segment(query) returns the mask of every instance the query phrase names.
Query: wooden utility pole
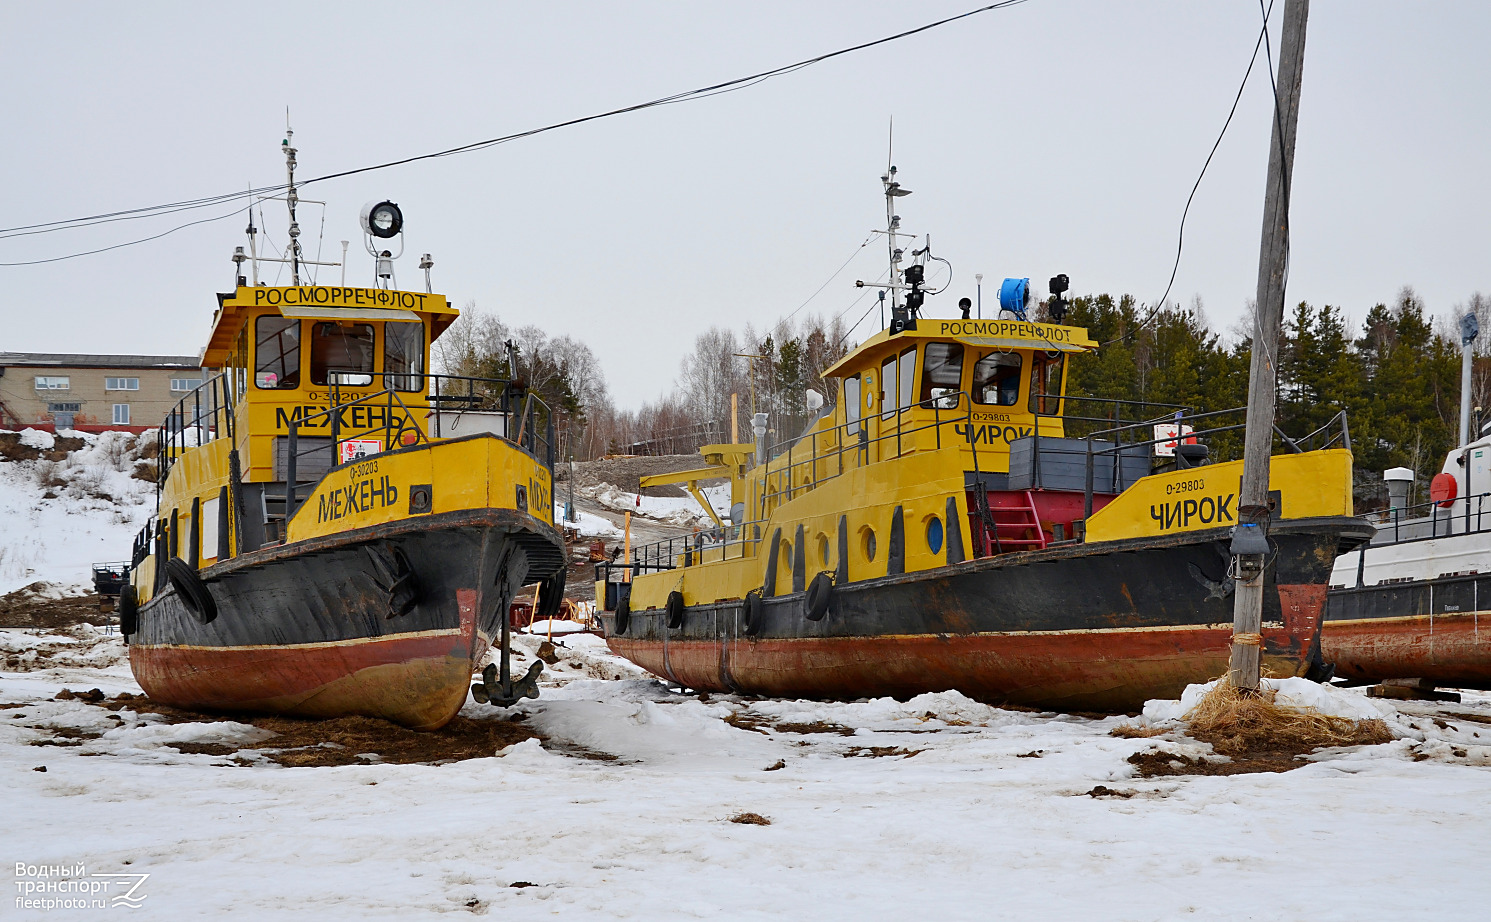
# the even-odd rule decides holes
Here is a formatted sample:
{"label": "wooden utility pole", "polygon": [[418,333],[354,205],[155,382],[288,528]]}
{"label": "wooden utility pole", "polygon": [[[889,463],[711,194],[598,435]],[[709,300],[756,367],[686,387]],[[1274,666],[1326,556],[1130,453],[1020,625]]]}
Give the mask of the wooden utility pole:
{"label": "wooden utility pole", "polygon": [[1276,402],[1278,342],[1283,313],[1285,269],[1289,250],[1288,211],[1309,0],[1286,0],[1276,87],[1276,105],[1267,177],[1247,409],[1244,460],[1238,519],[1232,549],[1236,559],[1234,626],[1228,679],[1235,687],[1256,690],[1260,683],[1261,621],[1270,511],[1268,505],[1270,460]]}

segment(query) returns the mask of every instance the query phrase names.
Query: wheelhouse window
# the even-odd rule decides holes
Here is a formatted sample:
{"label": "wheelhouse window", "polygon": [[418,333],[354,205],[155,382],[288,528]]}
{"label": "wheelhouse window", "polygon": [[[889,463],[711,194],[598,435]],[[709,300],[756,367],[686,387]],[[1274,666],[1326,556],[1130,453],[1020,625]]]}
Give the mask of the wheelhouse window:
{"label": "wheelhouse window", "polygon": [[329,322],[316,322],[313,327],[311,347],[311,384],[322,386],[332,384],[346,386],[366,386],[372,382],[375,335],[372,324]]}
{"label": "wheelhouse window", "polygon": [[922,382],[920,397],[921,404],[926,407],[951,408],[957,405],[961,382],[964,350],[962,343],[931,342],[924,347]]}
{"label": "wheelhouse window", "polygon": [[246,392],[248,361],[248,328],[246,324],[239,332],[230,361],[230,366],[233,370],[232,381],[235,400],[242,397]]}
{"label": "wheelhouse window", "polygon": [[903,352],[900,356],[899,371],[899,409],[904,410],[909,408],[913,405],[915,391],[914,387],[915,373],[916,349],[912,348]]}
{"label": "wheelhouse window", "polygon": [[845,411],[845,419],[851,432],[861,417],[861,380],[859,374],[843,379],[843,404]]}
{"label": "wheelhouse window", "polygon": [[424,325],[420,322],[384,323],[384,359],[385,387],[395,390],[412,392],[423,391],[424,341]]}
{"label": "wheelhouse window", "polygon": [[909,408],[913,404],[914,386],[914,370],[916,350],[914,347],[906,350],[898,356],[893,356],[885,361],[882,366],[882,419],[889,419],[899,411]]}
{"label": "wheelhouse window", "polygon": [[973,393],[976,403],[986,405],[1014,406],[1018,400],[1023,357],[1018,353],[994,352],[983,356],[974,366]]}
{"label": "wheelhouse window", "polygon": [[106,377],[105,382],[105,387],[106,391],[135,391],[139,390],[139,377]]}
{"label": "wheelhouse window", "polygon": [[1053,356],[1047,355],[1036,355],[1033,360],[1031,370],[1031,383],[1030,408],[1032,412],[1044,414],[1059,414],[1061,410],[1061,400],[1065,354],[1057,353]]}
{"label": "wheelhouse window", "polygon": [[300,387],[300,321],[276,316],[260,316],[255,323],[255,385],[264,389],[292,389]]}

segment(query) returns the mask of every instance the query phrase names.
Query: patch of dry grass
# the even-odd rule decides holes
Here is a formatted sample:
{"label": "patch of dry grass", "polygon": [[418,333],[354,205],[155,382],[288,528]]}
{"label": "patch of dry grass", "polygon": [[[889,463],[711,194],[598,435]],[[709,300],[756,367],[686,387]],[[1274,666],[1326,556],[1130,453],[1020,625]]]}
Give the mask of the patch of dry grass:
{"label": "patch of dry grass", "polygon": [[1186,717],[1189,735],[1198,740],[1210,743],[1217,752],[1231,756],[1262,752],[1294,752],[1303,754],[1324,747],[1379,744],[1391,741],[1395,737],[1381,719],[1353,720],[1312,711],[1281,707],[1275,702],[1276,691],[1267,689],[1256,692],[1237,688],[1225,682],[1218,682]]}

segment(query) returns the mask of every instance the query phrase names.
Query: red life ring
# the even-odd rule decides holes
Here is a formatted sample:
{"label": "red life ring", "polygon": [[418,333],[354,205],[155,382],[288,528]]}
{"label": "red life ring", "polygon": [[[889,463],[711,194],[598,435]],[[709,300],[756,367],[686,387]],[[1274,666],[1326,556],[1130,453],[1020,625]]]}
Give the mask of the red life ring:
{"label": "red life ring", "polygon": [[1430,485],[1430,491],[1431,499],[1441,508],[1448,508],[1453,505],[1458,492],[1456,478],[1450,473],[1441,473],[1434,476]]}

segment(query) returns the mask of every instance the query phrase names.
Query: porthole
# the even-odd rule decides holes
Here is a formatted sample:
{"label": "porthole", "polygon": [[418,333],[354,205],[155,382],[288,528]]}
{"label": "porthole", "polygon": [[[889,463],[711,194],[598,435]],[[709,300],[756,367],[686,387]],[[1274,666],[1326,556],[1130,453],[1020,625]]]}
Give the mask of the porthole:
{"label": "porthole", "polygon": [[829,540],[827,536],[820,533],[817,539],[820,558],[823,565],[827,566],[830,562],[831,553]]}
{"label": "porthole", "polygon": [[867,561],[874,561],[876,553],[876,537],[873,529],[868,526],[863,526],[860,530],[860,543],[862,553]]}
{"label": "porthole", "polygon": [[927,522],[926,529],[926,539],[929,550],[934,554],[941,554],[944,540],[944,530],[942,520],[936,516],[931,516]]}
{"label": "porthole", "polygon": [[781,543],[781,547],[780,566],[788,572],[792,572],[792,545],[790,541],[784,539]]}

